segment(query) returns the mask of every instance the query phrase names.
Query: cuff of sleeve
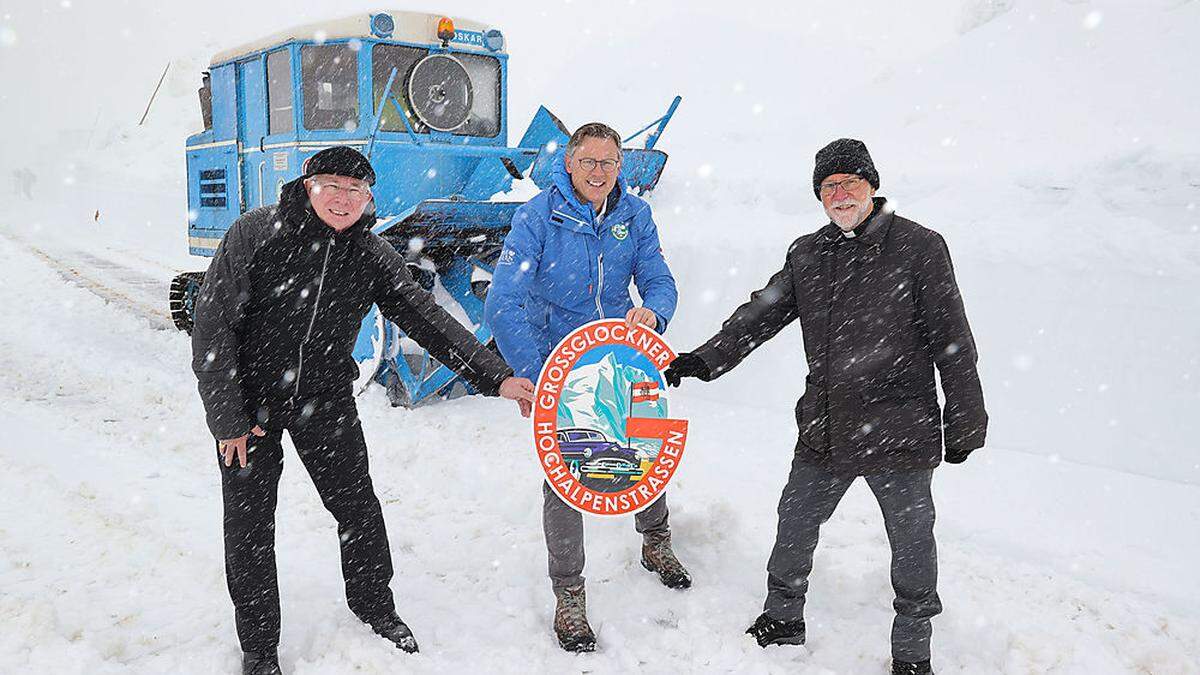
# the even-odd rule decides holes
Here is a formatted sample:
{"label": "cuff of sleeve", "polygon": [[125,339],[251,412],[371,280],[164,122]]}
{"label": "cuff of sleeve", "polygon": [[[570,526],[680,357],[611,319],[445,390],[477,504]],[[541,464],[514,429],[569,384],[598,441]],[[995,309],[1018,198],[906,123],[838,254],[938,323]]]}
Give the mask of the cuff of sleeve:
{"label": "cuff of sleeve", "polygon": [[948,428],[945,433],[946,445],[947,448],[953,448],[958,452],[970,452],[985,446],[985,432],[981,431],[976,431],[963,434],[955,433],[952,428]]}
{"label": "cuff of sleeve", "polygon": [[215,439],[219,441],[238,438],[249,433],[256,424],[247,417],[241,415],[236,418],[231,416],[227,418],[210,419],[208,426]]}
{"label": "cuff of sleeve", "polygon": [[667,319],[660,313],[652,308],[649,309],[655,314],[656,322],[655,331],[661,335],[664,333],[667,327],[668,323]]}
{"label": "cuff of sleeve", "polygon": [[698,376],[701,381],[709,382],[717,378],[721,373],[714,368],[713,364],[721,361],[720,355],[714,352],[713,348],[707,346],[703,346],[690,353],[701,360],[707,370],[707,374]]}
{"label": "cuff of sleeve", "polygon": [[503,382],[509,378],[514,376],[514,371],[510,368],[505,368],[505,370],[494,379],[486,384],[486,387],[482,385],[477,385],[478,392],[485,396],[494,397],[499,395],[500,388]]}

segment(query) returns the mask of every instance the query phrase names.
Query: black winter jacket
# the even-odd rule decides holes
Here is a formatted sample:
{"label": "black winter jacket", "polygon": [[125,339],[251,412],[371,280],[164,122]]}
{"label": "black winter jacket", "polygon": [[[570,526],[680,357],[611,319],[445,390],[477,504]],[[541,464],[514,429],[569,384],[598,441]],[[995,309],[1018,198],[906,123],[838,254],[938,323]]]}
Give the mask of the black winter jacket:
{"label": "black winter jacket", "polygon": [[275,405],[350,395],[359,370],[351,354],[363,319],[372,304],[445,365],[459,373],[483,393],[493,395],[512,372],[500,357],[483,345],[412,279],[399,252],[369,228],[376,221],[372,212],[340,234],[322,222],[311,209],[302,180],[285,184],[279,204],[255,209],[241,216],[226,233],[208,270],[197,300],[192,338],[193,366],[210,430],[217,439],[235,438],[247,433]]}
{"label": "black winter jacket", "polygon": [[[947,449],[972,450],[983,446],[988,420],[976,367],[976,350],[954,275],[947,246],[940,235],[893,213],[883,198],[876,198],[874,212],[849,239],[832,222],[814,233],[800,237],[790,246],[782,269],[731,316],[716,335],[696,351],[714,377],[725,373],[798,317],[801,323],[808,368],[804,392],[795,409],[799,432],[796,451],[804,459],[838,473],[859,475],[935,467],[941,460],[944,440]],[[945,410],[939,410],[933,368],[937,365],[945,397]]]}

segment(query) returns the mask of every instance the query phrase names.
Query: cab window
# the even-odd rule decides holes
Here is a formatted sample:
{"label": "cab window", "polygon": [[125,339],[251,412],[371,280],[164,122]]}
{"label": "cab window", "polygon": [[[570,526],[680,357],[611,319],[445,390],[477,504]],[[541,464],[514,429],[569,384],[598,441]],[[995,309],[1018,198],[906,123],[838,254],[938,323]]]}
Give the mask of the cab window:
{"label": "cab window", "polygon": [[[492,56],[453,52],[452,56],[462,64],[469,77],[472,93],[472,107],[468,118],[463,125],[453,131],[454,135],[492,137],[499,134],[501,113],[500,78],[501,70],[499,61]],[[372,48],[372,76],[373,100],[378,106],[392,68],[397,69],[390,93],[397,100],[414,133],[429,133],[429,128],[414,114],[409,97],[408,83],[413,67],[430,53],[428,49],[399,45],[377,44]],[[379,128],[385,131],[406,131],[404,120],[397,114],[395,106],[389,102],[385,102]]]}
{"label": "cab window", "polygon": [[359,114],[358,106],[357,55],[347,44],[305,45],[301,50],[301,69],[303,100],[303,121],[305,129],[314,130],[337,129],[351,131],[357,128]]}
{"label": "cab window", "polygon": [[501,71],[498,59],[490,56],[473,54],[455,54],[464,66],[471,80],[473,93],[473,102],[470,116],[465,124],[453,133],[457,135],[492,137],[498,135],[500,128],[500,75]]}
{"label": "cab window", "polygon": [[[396,74],[388,98],[395,97],[414,132],[427,134],[428,130],[412,111],[406,93],[408,80],[413,67],[428,54],[428,49],[396,45],[376,44],[372,50],[372,66],[373,100],[376,106],[380,104],[391,70],[396,68]],[[404,121],[397,113],[395,105],[388,101],[382,101],[383,109],[380,125],[382,131],[405,131]]]}
{"label": "cab window", "polygon": [[211,77],[209,72],[204,72],[202,78],[202,86],[199,88],[198,93],[204,130],[211,130],[213,126],[212,95]]}
{"label": "cab window", "polygon": [[294,131],[293,96],[290,53],[287,49],[270,52],[267,57],[267,65],[269,120],[269,134],[275,134]]}

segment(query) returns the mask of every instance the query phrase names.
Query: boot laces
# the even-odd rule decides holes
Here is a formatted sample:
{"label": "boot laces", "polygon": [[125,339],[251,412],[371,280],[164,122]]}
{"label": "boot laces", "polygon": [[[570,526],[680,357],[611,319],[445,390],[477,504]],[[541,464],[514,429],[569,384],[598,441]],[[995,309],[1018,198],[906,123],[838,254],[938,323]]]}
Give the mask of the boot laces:
{"label": "boot laces", "polygon": [[647,557],[651,563],[667,572],[678,573],[683,572],[683,566],[673,552],[669,535],[649,534],[645,537]]}
{"label": "boot laces", "polygon": [[557,614],[562,625],[573,633],[582,632],[587,625],[585,596],[582,589],[565,589],[559,597],[559,602]]}

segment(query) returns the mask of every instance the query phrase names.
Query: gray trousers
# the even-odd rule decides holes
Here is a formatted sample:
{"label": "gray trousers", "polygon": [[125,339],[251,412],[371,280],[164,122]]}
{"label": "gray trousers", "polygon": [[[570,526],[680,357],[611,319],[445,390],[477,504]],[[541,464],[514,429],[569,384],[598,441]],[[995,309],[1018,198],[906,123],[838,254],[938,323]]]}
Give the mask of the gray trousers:
{"label": "gray trousers", "polygon": [[[936,547],[933,532],[935,513],[931,492],[932,469],[864,476],[881,509],[892,553],[891,580],[895,595],[893,604],[896,614],[891,630],[892,658],[912,662],[930,659],[931,619],[943,609],[936,590],[937,576]],[[778,621],[803,619],[806,593],[820,526],[828,520],[855,477],[831,474],[797,457],[793,462],[790,475],[779,502],[777,538],[768,563],[767,596],[763,610]]]}
{"label": "gray trousers", "polygon": [[[555,590],[584,584],[582,573],[585,561],[583,516],[560,498],[547,484],[543,482],[543,524],[548,553],[549,575]],[[649,506],[635,515],[635,528],[638,533],[665,532],[669,531],[667,502],[665,493]]]}

